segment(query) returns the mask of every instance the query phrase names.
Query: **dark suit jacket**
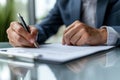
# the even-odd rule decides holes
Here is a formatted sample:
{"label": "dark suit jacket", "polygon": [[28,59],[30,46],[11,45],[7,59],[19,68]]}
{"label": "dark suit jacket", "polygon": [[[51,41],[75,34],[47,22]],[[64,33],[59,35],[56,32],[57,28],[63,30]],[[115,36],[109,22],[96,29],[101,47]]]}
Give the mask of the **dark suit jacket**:
{"label": "dark suit jacket", "polygon": [[[81,0],[57,0],[57,1],[54,7],[50,12],[46,18],[39,24],[36,25],[36,26],[39,30],[38,42],[41,43],[42,43],[48,38],[52,35],[56,33],[61,25],[63,25],[63,24],[67,26],[71,24],[76,20],[81,20]],[[120,0],[99,0],[97,1],[96,18],[96,28],[100,28],[101,26],[105,26],[104,25],[113,27],[119,34],[120,32]],[[120,43],[120,41],[119,38],[116,44],[117,45],[119,45]]]}

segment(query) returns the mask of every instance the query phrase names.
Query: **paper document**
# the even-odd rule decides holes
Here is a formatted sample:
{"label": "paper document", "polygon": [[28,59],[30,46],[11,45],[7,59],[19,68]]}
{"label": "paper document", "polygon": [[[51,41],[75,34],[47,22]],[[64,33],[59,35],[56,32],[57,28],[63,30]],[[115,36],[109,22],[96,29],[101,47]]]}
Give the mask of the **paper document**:
{"label": "paper document", "polygon": [[33,59],[34,58],[38,58],[38,60],[43,60],[59,62],[64,62],[74,59],[89,55],[99,51],[106,50],[111,48],[115,46],[69,46],[60,44],[56,43],[58,44],[50,44],[40,45],[40,48],[23,48],[19,47],[15,48],[0,48],[0,54],[11,55],[20,57],[24,57]]}

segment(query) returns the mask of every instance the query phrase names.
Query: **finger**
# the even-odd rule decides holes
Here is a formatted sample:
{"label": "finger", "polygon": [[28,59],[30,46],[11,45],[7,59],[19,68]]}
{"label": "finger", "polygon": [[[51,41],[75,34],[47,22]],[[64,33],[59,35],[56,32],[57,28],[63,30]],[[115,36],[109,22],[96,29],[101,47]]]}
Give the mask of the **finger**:
{"label": "finger", "polygon": [[10,44],[15,47],[34,47],[34,45],[28,45],[30,46],[23,44],[17,44],[13,41],[9,41]]}
{"label": "finger", "polygon": [[10,25],[15,32],[23,37],[30,42],[33,43],[33,41],[32,37],[29,32],[28,32],[17,22],[12,22]]}
{"label": "finger", "polygon": [[64,32],[64,34],[68,31],[73,27],[76,26],[74,25],[80,22],[81,21],[77,20],[74,22],[69,26],[68,26]]}
{"label": "finger", "polygon": [[37,28],[36,28],[32,26],[30,26],[30,30],[31,34],[35,40],[36,40],[38,33],[38,32]]}
{"label": "finger", "polygon": [[9,27],[6,32],[7,32],[7,36],[9,40],[9,41],[13,41],[11,40],[15,41],[14,38],[15,35],[14,34],[15,32],[10,28],[12,27]]}
{"label": "finger", "polygon": [[64,39],[66,44],[70,45],[70,40],[74,34],[76,34],[80,29],[79,24],[76,25],[64,34]]}
{"label": "finger", "polygon": [[77,41],[76,41],[75,45],[79,46],[86,45],[86,37],[85,39],[86,36],[85,35],[86,33],[84,29],[81,29],[81,30],[79,34],[81,35]]}
{"label": "finger", "polygon": [[22,46],[27,47],[32,47],[33,45],[33,43],[28,42],[26,39],[18,35],[16,37],[16,43],[18,43],[18,45],[24,47]]}
{"label": "finger", "polygon": [[64,46],[66,44],[65,40],[65,36],[64,35],[66,34],[67,30],[71,29],[73,25],[70,25],[69,28],[66,29],[63,34],[62,43]]}
{"label": "finger", "polygon": [[76,45],[76,43],[81,37],[83,33],[81,31],[80,29],[80,31],[73,35],[71,39],[70,38],[70,42],[72,45]]}
{"label": "finger", "polygon": [[[16,46],[21,46],[21,47],[25,46],[29,46],[29,47],[33,46],[33,44],[29,42],[24,38],[16,33],[17,32],[12,31],[10,35],[8,33],[8,37],[12,45]],[[13,37],[13,35],[14,35],[14,36]],[[14,44],[12,44],[12,43],[13,43]]]}
{"label": "finger", "polygon": [[84,39],[80,38],[77,42],[76,44],[77,46],[81,46],[86,45],[86,41]]}
{"label": "finger", "polygon": [[8,40],[10,41],[9,42],[12,46],[17,47],[25,47],[20,44],[17,44],[13,41]]}

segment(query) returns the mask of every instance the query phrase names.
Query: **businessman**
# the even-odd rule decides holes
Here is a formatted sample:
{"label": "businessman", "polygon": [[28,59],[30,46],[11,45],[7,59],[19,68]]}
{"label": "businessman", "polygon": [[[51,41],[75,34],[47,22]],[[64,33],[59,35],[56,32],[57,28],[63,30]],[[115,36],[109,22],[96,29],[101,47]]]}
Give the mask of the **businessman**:
{"label": "businessman", "polygon": [[63,35],[63,39],[62,43],[68,45],[82,46],[83,45],[99,45],[104,44],[109,45],[113,45],[117,46],[120,45],[120,36],[119,38],[120,30],[120,0],[55,0],[57,1],[54,7],[49,13],[47,17],[40,23],[33,26],[30,26],[30,33],[26,32],[21,25],[17,22],[11,22],[10,26],[7,30],[8,38],[11,45],[15,46],[30,47],[34,47],[34,45],[33,44],[36,38],[37,37],[38,37],[37,40],[40,44],[45,42],[45,40],[56,33],[61,25],[63,25],[63,24],[67,26],[66,30],[65,30]]}

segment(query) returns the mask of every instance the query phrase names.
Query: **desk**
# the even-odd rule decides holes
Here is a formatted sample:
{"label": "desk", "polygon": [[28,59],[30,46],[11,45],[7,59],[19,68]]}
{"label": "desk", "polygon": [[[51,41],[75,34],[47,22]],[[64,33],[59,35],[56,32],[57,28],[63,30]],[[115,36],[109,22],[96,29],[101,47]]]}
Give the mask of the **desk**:
{"label": "desk", "polygon": [[[114,49],[104,52],[102,52],[98,54],[91,55],[80,59],[66,64],[59,65],[43,63],[34,62],[34,63],[27,62],[14,60],[6,58],[0,58],[0,80],[120,80],[120,48],[114,48]],[[4,47],[12,47],[7,43],[0,43],[0,48]]]}

